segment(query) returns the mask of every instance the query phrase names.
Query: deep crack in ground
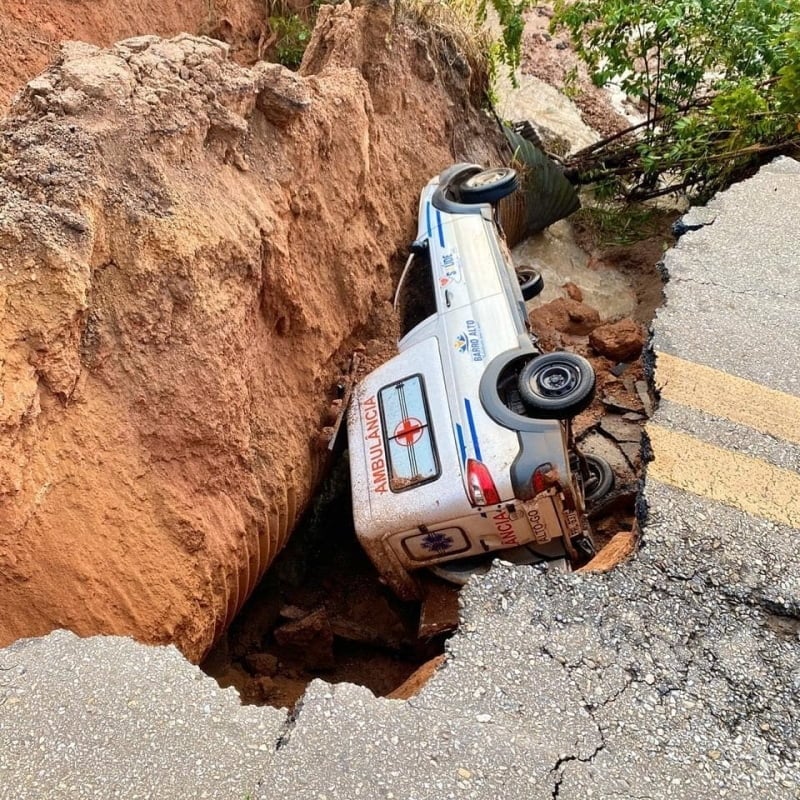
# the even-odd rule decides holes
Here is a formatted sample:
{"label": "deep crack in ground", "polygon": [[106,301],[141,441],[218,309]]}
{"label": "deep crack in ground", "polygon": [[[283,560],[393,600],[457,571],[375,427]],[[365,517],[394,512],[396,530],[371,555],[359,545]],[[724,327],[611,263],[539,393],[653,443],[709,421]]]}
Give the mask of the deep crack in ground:
{"label": "deep crack in ground", "polygon": [[[318,676],[335,683],[343,680],[368,686],[375,694],[386,695],[411,678],[398,697],[417,691],[435,669],[430,665],[412,678],[418,668],[443,652],[444,635],[425,643],[416,639],[419,605],[399,603],[378,581],[375,571],[359,547],[353,530],[346,463],[339,463],[322,489],[311,512],[302,520],[287,546],[203,667],[224,686],[235,685],[246,702],[292,707],[302,695],[308,682]],[[639,529],[645,512],[641,495],[641,470],[650,457],[649,444],[641,428],[647,414],[637,382],[649,383],[653,402],[651,354],[645,349],[640,357],[624,363],[599,356],[590,347],[586,331],[576,336],[569,321],[549,317],[546,304],[532,312],[533,329],[542,337],[545,350],[566,346],[589,357],[598,373],[598,394],[593,406],[574,421],[580,448],[611,460],[618,484],[591,516],[596,540],[601,549],[620,530],[631,536]],[[660,287],[662,279],[650,244],[641,248],[636,245],[605,257],[612,265],[614,257],[623,260],[628,277],[638,270],[634,281],[636,297],[642,297],[642,314],[652,314],[654,286]],[[667,236],[673,218],[664,216],[662,230],[651,234],[658,240]],[[598,423],[613,418],[625,442]],[[627,408],[639,413],[628,413],[635,421],[621,420]],[[592,247],[584,230],[582,242]],[[606,316],[602,306],[597,324]],[[391,342],[387,342],[387,356],[391,354]]]}

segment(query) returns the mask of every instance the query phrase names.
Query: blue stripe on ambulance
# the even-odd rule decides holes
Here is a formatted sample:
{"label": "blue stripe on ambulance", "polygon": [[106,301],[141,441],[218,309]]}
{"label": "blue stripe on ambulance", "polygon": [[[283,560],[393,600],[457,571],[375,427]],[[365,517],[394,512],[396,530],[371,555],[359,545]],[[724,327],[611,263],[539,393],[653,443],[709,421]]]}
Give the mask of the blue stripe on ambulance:
{"label": "blue stripe on ambulance", "polygon": [[470,432],[474,448],[475,456],[478,461],[482,461],[480,447],[470,401],[465,398],[464,401]]}
{"label": "blue stripe on ambulance", "polygon": [[440,211],[437,208],[436,213],[439,238],[439,243],[442,248],[445,246],[444,233]]}
{"label": "blue stripe on ambulance", "polygon": [[426,202],[426,219],[427,235],[429,239],[432,237],[431,210],[431,206],[430,202]]}
{"label": "blue stripe on ambulance", "polygon": [[467,458],[462,426],[459,424],[455,425],[458,442],[461,460],[462,465],[466,463],[466,458]]}

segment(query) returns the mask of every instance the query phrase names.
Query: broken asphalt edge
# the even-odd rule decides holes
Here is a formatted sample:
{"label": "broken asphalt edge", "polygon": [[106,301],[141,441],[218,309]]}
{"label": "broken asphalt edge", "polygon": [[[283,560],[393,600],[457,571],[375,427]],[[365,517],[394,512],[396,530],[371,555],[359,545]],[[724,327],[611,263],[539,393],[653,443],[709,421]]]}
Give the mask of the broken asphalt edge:
{"label": "broken asphalt edge", "polygon": [[[416,697],[407,701],[376,699],[366,688],[314,681],[293,711],[240,706],[234,689],[223,690],[172,648],[150,648],[116,636],[81,639],[63,630],[0,650],[0,798],[105,797],[117,792],[129,797],[437,798],[637,798],[800,798],[797,757],[800,738],[800,656],[795,615],[800,594],[800,560],[791,543],[796,531],[647,479],[642,500],[647,506],[642,548],[634,559],[605,574],[546,575],[538,569],[499,564],[463,592],[462,625],[448,644],[446,663]],[[738,279],[759,280],[756,300],[770,303],[770,288],[751,272],[760,267],[746,240],[740,241],[741,261],[714,267],[718,254],[730,259],[728,218],[736,231],[748,229],[740,216],[764,210],[754,198],[772,191],[775,182],[796,187],[782,201],[782,211],[800,229],[800,165],[783,158],[711,201],[715,224],[690,227],[664,261],[671,278],[654,327],[655,349],[697,359],[696,339],[706,337],[713,305],[734,269]],[[790,259],[796,241],[775,242],[771,258]],[[751,338],[761,324],[757,315],[738,321]],[[691,270],[699,250],[705,269],[701,282]],[[653,421],[669,426],[669,414],[659,407]],[[704,286],[714,293],[701,302],[693,296]],[[782,298],[799,290],[777,283]],[[750,219],[750,225],[768,225],[775,220]]]}

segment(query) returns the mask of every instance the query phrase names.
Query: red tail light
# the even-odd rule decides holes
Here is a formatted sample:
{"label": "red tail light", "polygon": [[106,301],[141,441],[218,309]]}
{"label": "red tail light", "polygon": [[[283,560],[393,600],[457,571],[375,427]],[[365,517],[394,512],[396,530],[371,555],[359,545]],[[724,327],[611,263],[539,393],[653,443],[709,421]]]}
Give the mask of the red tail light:
{"label": "red tail light", "polygon": [[553,483],[553,468],[552,464],[548,462],[538,466],[534,472],[532,478],[533,493],[537,495],[550,487]]}
{"label": "red tail light", "polygon": [[486,466],[477,460],[467,459],[467,480],[471,502],[474,506],[484,506],[498,504],[501,500],[492,478]]}

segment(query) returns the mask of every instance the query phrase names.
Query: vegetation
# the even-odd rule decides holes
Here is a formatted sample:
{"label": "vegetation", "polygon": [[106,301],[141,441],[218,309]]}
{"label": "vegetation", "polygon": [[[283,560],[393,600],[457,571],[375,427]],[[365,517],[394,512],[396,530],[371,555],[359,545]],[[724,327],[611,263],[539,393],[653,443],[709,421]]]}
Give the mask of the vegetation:
{"label": "vegetation", "polygon": [[[574,230],[587,235],[592,244],[592,248],[603,250],[616,247],[625,247],[654,236],[662,236],[670,227],[675,218],[674,212],[656,208],[651,204],[605,202],[595,205],[585,205],[570,217]],[[668,237],[664,236],[665,242]]]}
{"label": "vegetation", "polygon": [[569,0],[557,0],[553,27],[566,29],[597,85],[617,84],[627,95],[638,100],[645,121],[576,153],[567,164],[569,176],[582,182],[599,181],[606,193],[644,199],[680,189],[705,198],[772,155],[800,147],[800,0]]}
{"label": "vegetation", "polygon": [[[644,120],[571,156],[565,164],[567,176],[578,183],[595,183],[597,196],[644,199],[683,189],[702,200],[776,154],[800,150],[800,0],[556,0],[552,28],[566,30],[597,85],[616,84],[638,103]],[[520,63],[525,11],[534,5],[534,0],[396,0],[397,14],[424,22],[453,64],[465,58],[471,69],[474,91],[491,96],[491,79],[504,67],[513,76]],[[290,68],[299,67],[322,0],[310,0],[305,7],[289,6],[287,0],[264,0],[270,34],[262,49]],[[495,41],[487,34],[485,25],[490,8],[497,14],[502,34]],[[574,95],[576,71],[564,90]]]}
{"label": "vegetation", "polygon": [[298,69],[310,38],[321,0],[311,0],[304,6],[290,5],[284,0],[265,0],[265,12],[270,34],[265,46],[278,62],[291,69]]}
{"label": "vegetation", "polygon": [[[491,4],[498,17],[502,32],[500,41],[496,43],[494,49],[490,54],[493,58],[494,62],[506,65],[513,80],[515,70],[519,67],[521,55],[521,44],[524,27],[523,13],[533,5],[533,0],[491,0]],[[487,14],[487,5],[486,0],[479,0],[475,13],[480,23],[485,22]]]}
{"label": "vegetation", "polygon": [[[434,33],[452,38],[473,67],[480,65],[480,70],[494,73],[503,66],[507,67],[512,78],[520,63],[522,35],[524,26],[523,13],[533,4],[533,0],[396,0],[399,12],[421,19],[432,28]],[[266,0],[265,9],[270,31],[269,44],[279,62],[293,69],[299,67],[322,0],[311,0],[306,7],[298,11],[291,10],[284,0]],[[487,2],[495,10],[501,27],[501,38],[495,42],[485,32],[488,9]]]}
{"label": "vegetation", "polygon": [[269,28],[274,38],[274,45],[277,61],[287,67],[294,69],[298,69],[310,38],[313,19],[306,20],[296,13],[289,13],[284,16],[274,15],[268,17]]}
{"label": "vegetation", "polygon": [[[492,79],[502,67],[507,69],[512,81],[516,86],[515,72],[520,67],[522,35],[524,30],[524,13],[535,4],[535,0],[487,0],[459,0],[438,0],[453,8],[463,17],[470,20],[484,38],[489,6],[495,11],[501,30],[500,39],[493,40],[487,37],[484,49],[488,62],[489,71]],[[437,0],[425,0],[434,4]]]}
{"label": "vegetation", "polygon": [[489,84],[491,39],[481,25],[478,18],[478,0],[396,0],[396,12],[401,19],[410,19],[430,32],[436,48],[444,59],[454,65],[463,60],[469,65],[472,83],[469,90],[477,96],[487,94],[491,88]]}

